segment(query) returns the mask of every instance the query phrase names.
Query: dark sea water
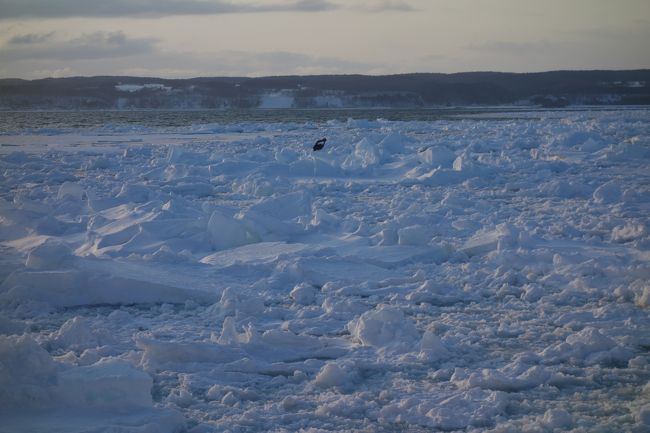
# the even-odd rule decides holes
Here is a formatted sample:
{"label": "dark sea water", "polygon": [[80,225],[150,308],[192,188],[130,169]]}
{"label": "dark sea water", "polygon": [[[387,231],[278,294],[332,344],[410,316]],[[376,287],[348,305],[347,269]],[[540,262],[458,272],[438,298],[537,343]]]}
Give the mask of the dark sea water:
{"label": "dark sea water", "polygon": [[63,129],[76,128],[119,127],[139,126],[155,128],[166,127],[181,127],[208,124],[233,124],[245,122],[279,123],[292,122],[302,123],[309,122],[319,123],[334,120],[344,121],[350,118],[355,119],[418,120],[427,121],[474,111],[463,109],[434,109],[430,110],[418,109],[409,110],[385,109],[334,110],[326,109],[273,109],[259,110],[180,110],[174,111],[148,110],[126,111],[30,111],[0,112],[0,132],[5,132],[35,128],[42,129]]}
{"label": "dark sea water", "polygon": [[[349,119],[363,119],[370,120],[383,119],[393,121],[431,121],[443,119],[474,119],[495,116],[502,119],[523,116],[530,117],[547,110],[533,107],[469,107],[463,108],[411,109],[269,109],[243,110],[187,110],[81,111],[0,111],[0,133],[5,134],[30,131],[81,129],[89,128],[126,129],[135,127],[156,128],[174,128],[210,124],[218,124],[229,125],[248,122],[271,123],[320,123],[330,121],[345,121]],[[617,109],[613,107],[577,107],[562,111]]]}

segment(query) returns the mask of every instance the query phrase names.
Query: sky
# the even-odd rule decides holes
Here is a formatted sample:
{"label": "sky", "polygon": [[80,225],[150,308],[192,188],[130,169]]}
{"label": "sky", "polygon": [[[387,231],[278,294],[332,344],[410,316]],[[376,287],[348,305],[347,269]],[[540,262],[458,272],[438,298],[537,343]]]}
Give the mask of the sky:
{"label": "sky", "polygon": [[174,78],[205,76],[248,76],[338,74],[358,73],[375,75],[420,72],[498,71],[523,72],[575,69],[650,69],[650,0],[240,0],[0,0],[0,78],[19,78],[28,79],[69,76],[122,75]]}

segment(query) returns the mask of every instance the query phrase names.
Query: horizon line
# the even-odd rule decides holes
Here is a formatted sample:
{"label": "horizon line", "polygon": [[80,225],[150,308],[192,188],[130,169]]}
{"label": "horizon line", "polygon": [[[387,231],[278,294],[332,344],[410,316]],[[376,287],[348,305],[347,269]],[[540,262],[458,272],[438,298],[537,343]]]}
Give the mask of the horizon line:
{"label": "horizon line", "polygon": [[448,76],[466,74],[496,74],[519,75],[533,75],[538,74],[561,73],[598,72],[650,72],[650,68],[620,69],[558,69],[538,71],[517,72],[507,71],[483,70],[475,70],[452,72],[408,72],[388,74],[341,73],[335,74],[304,74],[264,75],[256,76],[234,75],[210,75],[171,78],[156,76],[116,75],[75,75],[59,77],[46,77],[30,79],[15,77],[0,77],[0,80],[13,80],[30,81],[49,80],[70,79],[113,78],[146,79],[169,80],[167,81],[182,80],[207,79],[246,79],[250,80],[270,78],[284,78],[295,77],[299,78],[318,77],[340,77],[344,76],[373,77],[390,77],[416,75],[443,75]]}

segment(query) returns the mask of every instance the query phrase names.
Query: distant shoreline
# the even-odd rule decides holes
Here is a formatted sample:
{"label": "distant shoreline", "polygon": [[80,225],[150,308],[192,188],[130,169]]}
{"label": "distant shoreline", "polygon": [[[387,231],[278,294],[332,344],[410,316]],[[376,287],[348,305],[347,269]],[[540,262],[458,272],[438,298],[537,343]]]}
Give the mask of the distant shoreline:
{"label": "distant shoreline", "polygon": [[554,111],[587,111],[632,110],[644,110],[650,108],[650,104],[620,105],[616,104],[606,105],[571,105],[563,107],[543,107],[535,105],[521,106],[523,105],[483,106],[439,107],[409,107],[405,108],[385,107],[313,108],[255,108],[243,109],[221,108],[165,108],[97,109],[86,108],[78,109],[73,108],[65,109],[0,109],[0,113],[67,113],[71,112],[122,113],[141,113],[188,112],[242,113],[249,112],[357,112],[368,111],[372,112],[389,111],[397,112],[401,111],[408,112],[428,111],[446,113],[458,112],[463,113],[515,112]]}
{"label": "distant shoreline", "polygon": [[559,71],[540,73],[505,73],[483,72],[448,74],[413,74],[378,76],[350,75],[294,76],[262,77],[258,78],[228,77],[173,79],[134,77],[81,77],[33,80],[0,79],[0,110],[239,110],[262,109],[317,109],[321,110],[358,109],[425,109],[439,110],[463,107],[526,107],[559,108],[574,106],[650,105],[650,70],[627,71]]}

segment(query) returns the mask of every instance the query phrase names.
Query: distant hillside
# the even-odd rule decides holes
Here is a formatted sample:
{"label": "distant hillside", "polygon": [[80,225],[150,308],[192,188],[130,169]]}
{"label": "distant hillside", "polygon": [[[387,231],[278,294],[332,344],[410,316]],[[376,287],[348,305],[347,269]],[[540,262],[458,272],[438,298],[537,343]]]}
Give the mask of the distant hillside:
{"label": "distant hillside", "polygon": [[449,106],[522,104],[555,107],[577,104],[601,105],[622,104],[629,105],[650,104],[650,70],[631,70],[627,71],[561,71],[537,73],[511,73],[479,72],[448,74],[425,73],[382,76],[344,75],[300,76],[287,76],[252,78],[221,77],[182,79],[164,79],[148,77],[124,77],[104,76],[30,80],[0,79],[0,110],[45,109],[208,109],[231,108],[241,109],[258,108],[358,108],[381,107],[409,108]]}

